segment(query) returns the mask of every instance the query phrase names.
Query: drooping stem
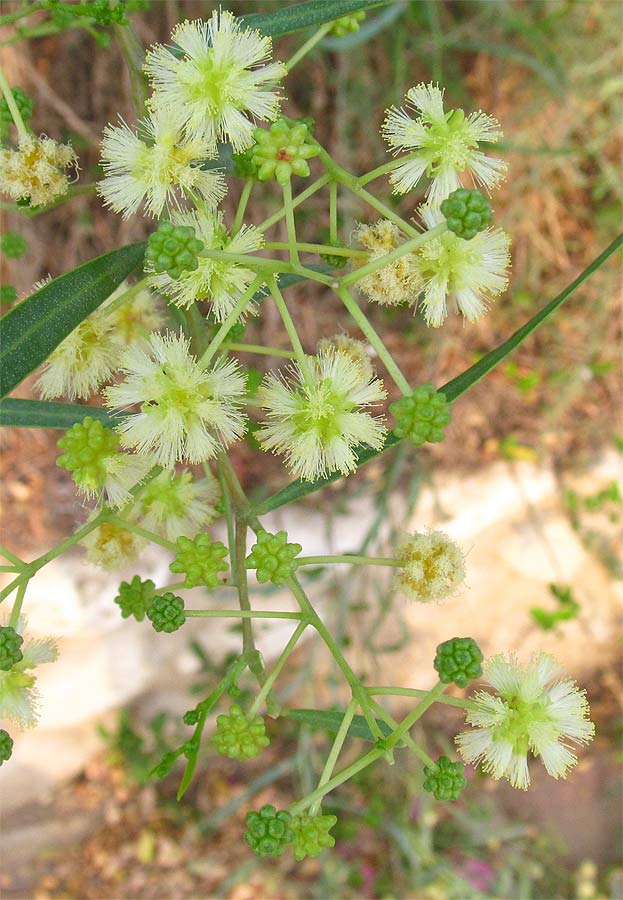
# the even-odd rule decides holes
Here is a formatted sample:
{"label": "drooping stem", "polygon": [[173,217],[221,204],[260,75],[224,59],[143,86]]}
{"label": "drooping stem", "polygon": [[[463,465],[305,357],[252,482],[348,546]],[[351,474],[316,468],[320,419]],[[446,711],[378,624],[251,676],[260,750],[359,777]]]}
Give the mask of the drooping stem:
{"label": "drooping stem", "polygon": [[403,395],[408,396],[412,393],[410,385],[383,342],[346,287],[339,286],[336,290],[346,308],[374,349],[390,375]]}
{"label": "drooping stem", "polygon": [[[357,708],[357,700],[353,698],[347,708],[333,743],[331,750],[327,759],[319,780],[318,787],[324,786],[329,780],[333,772]],[[309,813],[312,816],[318,815],[321,805],[321,799],[318,799],[311,805]]]}

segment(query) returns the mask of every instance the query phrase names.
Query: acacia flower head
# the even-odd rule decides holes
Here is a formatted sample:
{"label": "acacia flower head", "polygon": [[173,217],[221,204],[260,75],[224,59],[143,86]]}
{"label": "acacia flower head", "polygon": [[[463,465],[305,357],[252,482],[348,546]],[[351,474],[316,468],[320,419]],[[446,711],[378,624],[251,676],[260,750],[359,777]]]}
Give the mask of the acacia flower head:
{"label": "acacia flower head", "polygon": [[404,562],[403,566],[396,571],[396,588],[408,598],[420,602],[427,602],[444,599],[454,593],[463,582],[465,577],[464,556],[459,546],[441,531],[431,531],[404,535],[395,549],[395,556]]}
{"label": "acacia flower head", "polygon": [[34,135],[27,135],[19,140],[18,150],[0,149],[0,190],[15,200],[28,200],[33,207],[46,205],[68,192],[70,182],[68,176],[63,170],[77,167],[77,157],[71,145],[59,143],[44,135],[39,138]]}
{"label": "acacia flower head", "polygon": [[[448,314],[448,304],[473,323],[486,313],[488,304],[507,288],[510,259],[510,237],[500,228],[488,228],[467,241],[448,231],[430,240],[412,254],[422,283],[421,307],[427,324],[433,327],[440,327]],[[426,226],[431,229],[444,220],[439,211],[428,207],[421,207],[421,214]]]}
{"label": "acacia flower head", "polygon": [[316,350],[328,353],[332,352],[344,354],[350,361],[360,369],[362,381],[367,382],[371,381],[374,376],[374,369],[369,357],[367,345],[362,341],[357,340],[344,333],[339,333],[327,338],[322,338],[318,343]]}
{"label": "acacia flower head", "polygon": [[558,665],[551,655],[541,653],[526,666],[521,666],[514,654],[493,656],[484,664],[484,678],[498,693],[479,691],[472,697],[477,707],[466,712],[466,721],[475,728],[457,736],[456,742],[465,761],[475,764],[482,761],[484,770],[496,779],[505,778],[515,787],[526,790],[530,783],[527,758],[529,752],[540,758],[549,774],[556,779],[566,777],[567,771],[578,761],[570,745],[586,743],[594,736],[594,725],[588,718],[589,710],[585,692],[580,690],[573,680],[561,678]]}
{"label": "acacia flower head", "polygon": [[195,479],[190,471],[184,470],[178,474],[170,470],[165,470],[145,485],[141,490],[132,512],[135,519],[148,530],[163,534],[170,541],[175,541],[179,536],[192,537],[212,522],[218,515],[215,507],[220,497],[220,488],[216,479],[210,475],[200,479]]}
{"label": "acacia flower head", "polygon": [[211,206],[216,206],[226,193],[225,179],[219,171],[202,169],[202,162],[216,155],[213,144],[200,135],[187,136],[183,134],[173,111],[165,108],[155,112],[148,118],[140,122],[137,133],[122,120],[119,126],[106,126],[102,143],[102,163],[105,173],[105,179],[97,184],[97,189],[105,203],[126,218],[136,213],[143,202],[147,215],[159,217],[166,205],[179,206],[182,198],[195,195]]}
{"label": "acacia flower head", "polygon": [[[85,548],[87,559],[92,563],[108,571],[115,571],[135,561],[147,545],[147,540],[131,532],[118,522],[113,520],[104,522],[98,526],[81,539],[80,544]],[[93,512],[89,519],[95,518],[96,512]]]}
{"label": "acacia flower head", "polygon": [[[384,306],[395,306],[403,304],[413,304],[421,287],[421,281],[413,255],[409,253],[357,281],[358,288],[371,300]],[[381,258],[399,246],[402,242],[400,232],[396,225],[388,220],[381,219],[372,225],[360,224],[354,234],[354,239],[369,252],[369,258],[362,263],[371,262]]]}
{"label": "acacia flower head", "polygon": [[497,120],[479,110],[466,117],[462,109],[444,112],[443,91],[438,85],[421,83],[407,92],[406,103],[417,112],[417,118],[412,118],[406,110],[393,107],[387,111],[382,133],[393,152],[411,151],[411,156],[394,170],[390,179],[396,193],[406,193],[415,187],[424,175],[432,179],[427,201],[436,208],[453,191],[461,187],[459,174],[468,170],[477,184],[493,189],[504,177],[506,163],[486,156],[478,149],[479,141],[495,143],[502,134]]}
{"label": "acacia flower head", "polygon": [[288,377],[282,378],[272,372],[267,375],[258,392],[258,400],[267,411],[268,422],[259,429],[257,436],[263,449],[285,454],[286,464],[293,474],[311,482],[336,471],[346,475],[356,469],[356,448],[363,445],[379,450],[384,443],[386,432],[380,418],[372,415],[365,409],[379,403],[387,394],[378,378],[363,379],[361,367],[342,353],[320,350],[316,356],[309,358],[309,378],[297,363],[291,368]]}
{"label": "acacia flower head", "polygon": [[172,33],[171,42],[182,50],[182,57],[174,55],[166,46],[157,45],[148,52],[144,68],[155,90],[149,104],[155,109],[173,109],[189,134],[201,136],[212,144],[218,141],[230,141],[235,152],[240,152],[253,144],[254,119],[272,121],[278,116],[280,96],[271,88],[286,74],[285,66],[279,62],[266,64],[272,53],[272,40],[258,31],[243,27],[232,13],[223,10],[214,12],[209,22],[197,21],[180,23]]}
{"label": "acacia flower head", "polygon": [[151,333],[160,329],[165,324],[165,317],[158,303],[159,299],[148,289],[141,290],[126,303],[121,304],[109,312],[109,308],[115,304],[119,297],[129,289],[129,285],[125,280],[99,309],[106,317],[112,328],[112,338],[114,342],[126,347],[140,339],[148,338]]}
{"label": "acacia flower head", "polygon": [[126,377],[122,383],[110,386],[104,394],[108,407],[125,409],[139,403],[140,412],[128,416],[117,426],[123,446],[133,447],[140,453],[153,454],[154,463],[169,468],[177,462],[202,463],[245,434],[245,420],[240,408],[245,395],[246,381],[236,361],[231,359],[208,368],[191,354],[188,340],[181,334],[152,335],[149,342],[128,348],[119,365]]}
{"label": "acacia flower head", "polygon": [[[40,700],[40,696],[36,686],[36,675],[30,671],[42,664],[56,661],[58,654],[56,643],[52,638],[34,640],[25,635],[25,642],[22,646],[22,658],[7,671],[0,671],[0,718],[7,718],[22,728],[32,727],[36,724]],[[23,634],[24,622],[20,621],[16,628],[19,634]]]}
{"label": "acacia flower head", "polygon": [[[252,270],[236,261],[199,255],[196,269],[183,271],[175,281],[164,271],[153,278],[153,285],[178,306],[186,308],[198,300],[207,300],[211,302],[213,315],[218,322],[222,322],[232,310],[240,296],[249,286],[256,276]],[[227,231],[223,223],[222,212],[212,215],[196,211],[171,215],[173,225],[192,226],[199,240],[205,244],[205,251],[215,250],[233,254],[248,254],[260,249],[264,242],[262,234],[252,225],[243,225],[233,237]]]}
{"label": "acacia flower head", "polygon": [[65,396],[72,400],[77,398],[86,399],[105,381],[109,379],[118,366],[119,347],[114,337],[113,323],[99,310],[87,317],[57,346],[45,362],[40,376],[34,385],[44,400]]}

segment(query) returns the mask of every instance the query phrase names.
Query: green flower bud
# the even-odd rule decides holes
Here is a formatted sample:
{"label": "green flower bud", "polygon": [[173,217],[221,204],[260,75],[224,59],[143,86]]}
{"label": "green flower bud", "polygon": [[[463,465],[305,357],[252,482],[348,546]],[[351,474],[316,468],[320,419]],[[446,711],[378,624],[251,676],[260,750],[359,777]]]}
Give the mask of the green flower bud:
{"label": "green flower bud", "polygon": [[193,226],[175,226],[166,220],[159,223],[158,229],[149,236],[145,259],[149,265],[150,269],[159,274],[165,272],[174,280],[178,279],[184,271],[192,271],[198,268],[198,255],[205,249],[205,244],[196,237]]}
{"label": "green flower bud", "polygon": [[179,574],[186,574],[184,586],[190,588],[202,584],[214,588],[219,582],[219,572],[228,570],[228,565],[223,561],[228,551],[222,542],[212,540],[208,534],[202,533],[197,535],[192,539],[182,536],[176,540],[177,552],[176,558],[169,566],[171,572]]}
{"label": "green flower bud", "polygon": [[10,626],[0,626],[0,670],[4,671],[8,671],[12,669],[13,665],[21,661],[23,657],[22,652],[20,648],[23,642],[22,636],[16,632],[14,628]]}
{"label": "green flower bud", "polygon": [[460,761],[453,762],[443,754],[432,767],[424,766],[425,780],[423,784],[424,790],[432,793],[437,800],[444,801],[456,801],[467,784],[467,780],[464,775],[464,766]]}
{"label": "green flower bud", "polygon": [[437,391],[431,383],[426,383],[414,389],[412,394],[390,404],[389,409],[396,420],[394,431],[397,437],[402,438],[407,437],[416,447],[428,442],[439,442],[443,440],[445,426],[450,422],[451,412],[451,407],[443,391]]}
{"label": "green flower bud", "polygon": [[[322,259],[334,268],[344,268],[348,261],[348,257],[344,255],[335,255],[328,253],[324,253],[319,256]],[[333,246],[337,248],[343,248],[344,244],[338,240],[327,239],[325,242],[328,246]]]}
{"label": "green flower bud", "polygon": [[263,530],[257,534],[257,543],[252,546],[251,551],[245,561],[246,569],[255,569],[258,582],[262,584],[269,581],[277,585],[283,584],[296,570],[296,563],[294,559],[302,550],[302,546],[297,543],[287,543],[287,531],[281,531],[276,534],[271,534]]}
{"label": "green flower bud", "polygon": [[155,587],[154,582],[150,580],[143,581],[137,574],[130,582],[122,582],[119,587],[119,592],[113,601],[119,606],[123,619],[132,616],[138,621],[142,621],[155,599]]}
{"label": "green flower bud", "polygon": [[[486,229],[492,219],[492,212],[490,203],[479,191],[461,188],[451,193],[440,205],[441,213],[445,216],[448,229],[464,240],[471,240],[477,233]],[[456,109],[455,114],[462,111]]]}
{"label": "green flower bud", "polygon": [[440,680],[445,684],[453,683],[462,688],[466,687],[470,681],[481,676],[483,655],[475,641],[471,638],[454,638],[443,643],[438,646],[434,662],[434,669],[438,672]]}
{"label": "green flower bud", "polygon": [[102,487],[108,476],[106,462],[111,455],[116,453],[119,440],[117,433],[110,428],[106,428],[102,422],[87,416],[83,421],[74,424],[57,443],[58,448],[65,451],[57,460],[57,464],[71,472],[75,483],[87,490],[94,491]]}
{"label": "green flower bud", "polygon": [[232,704],[228,715],[223,714],[218,716],[216,720],[217,729],[213,737],[215,748],[218,753],[238,760],[255,758],[270,742],[266,734],[264,720],[259,716],[249,720],[238,704]]}
{"label": "green flower bud", "polygon": [[247,830],[245,834],[245,840],[252,848],[257,856],[264,857],[269,856],[273,857],[281,855],[288,844],[292,841],[294,834],[290,827],[291,814],[286,811],[277,811],[273,805],[264,805],[259,812],[249,812],[246,817]]}
{"label": "green flower bud", "polygon": [[337,823],[337,817],[333,815],[310,816],[304,814],[292,816],[291,827],[294,833],[293,846],[294,854],[297,861],[301,861],[306,857],[317,857],[323,849],[333,847],[336,841],[329,833],[330,829]]}
{"label": "green flower bud", "polygon": [[308,143],[309,131],[306,122],[291,122],[281,117],[271,125],[269,129],[255,128],[254,135],[257,142],[250,152],[256,169],[258,180],[262,182],[275,179],[281,184],[287,183],[293,174],[305,178],[311,173],[306,159],[317,156],[319,151],[315,144]]}
{"label": "green flower bud", "polygon": [[9,760],[12,754],[13,745],[13,741],[9,734],[4,729],[0,729],[0,767],[4,762]]}
{"label": "green flower bud", "polygon": [[184,612],[184,601],[170,592],[166,592],[165,594],[154,597],[147,610],[147,616],[150,620],[153,626],[155,631],[160,632],[171,633],[177,630],[185,623],[186,619]]}
{"label": "green flower bud", "polygon": [[28,247],[26,239],[20,233],[8,231],[4,234],[0,241],[0,248],[3,254],[9,258],[18,258],[24,255]]}
{"label": "green flower bud", "polygon": [[332,24],[330,33],[336,37],[343,37],[349,33],[356,32],[361,28],[359,23],[365,20],[367,14],[362,9],[349,15],[346,15],[335,20]]}

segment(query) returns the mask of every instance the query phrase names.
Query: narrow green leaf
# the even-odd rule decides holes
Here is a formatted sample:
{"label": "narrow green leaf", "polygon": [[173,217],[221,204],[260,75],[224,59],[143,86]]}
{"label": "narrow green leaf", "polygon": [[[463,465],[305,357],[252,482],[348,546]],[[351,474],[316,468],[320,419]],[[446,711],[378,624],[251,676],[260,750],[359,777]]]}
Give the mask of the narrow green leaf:
{"label": "narrow green leaf", "polygon": [[109,297],[122,281],[140,265],[144,255],[145,243],[136,243],[103,255],[50,282],[11,310],[0,321],[0,397],[5,396],[46,359],[59,343],[105,300]]}
{"label": "narrow green leaf", "polygon": [[307,2],[292,4],[269,14],[252,14],[241,17],[243,24],[247,27],[257,29],[266,35],[278,36],[301,30],[313,26],[318,26],[322,24],[353,13],[359,10],[366,10],[386,5],[390,0],[307,0]]}
{"label": "narrow green leaf", "polygon": [[[621,234],[566,288],[506,341],[483,357],[479,361],[464,372],[441,387],[449,401],[454,401],[485,376],[513,351],[551,315],[563,304],[565,300],[605,263],[610,256],[623,246],[623,234]],[[253,511],[258,515],[262,515],[317,491],[342,477],[339,472],[314,482],[304,481],[297,479],[259,504]],[[362,450],[357,455],[357,469],[400,441],[391,431],[382,450]]]}
{"label": "narrow green leaf", "polygon": [[11,398],[3,398],[0,402],[0,426],[11,427],[35,427],[67,430],[75,423],[81,421],[88,416],[103,422],[107,427],[112,427],[115,421],[115,417],[106,409],[85,405]]}
{"label": "narrow green leaf", "polygon": [[[337,734],[345,713],[339,711],[307,709],[285,709],[282,714],[290,718],[300,721],[313,728],[326,731],[332,734]],[[348,731],[350,737],[363,739],[372,743],[376,742],[364,717],[360,715],[355,715]],[[391,728],[383,721],[376,719],[379,728],[385,737],[392,733]]]}

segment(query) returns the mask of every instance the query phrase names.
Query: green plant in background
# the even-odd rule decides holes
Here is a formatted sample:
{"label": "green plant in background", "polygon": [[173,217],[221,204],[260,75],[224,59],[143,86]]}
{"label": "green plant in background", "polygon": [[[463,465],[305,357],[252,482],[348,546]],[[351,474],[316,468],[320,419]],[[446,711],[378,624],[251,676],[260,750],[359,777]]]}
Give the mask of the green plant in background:
{"label": "green plant in background", "polygon": [[[247,842],[259,856],[280,855],[290,846],[297,860],[316,855],[339,837],[339,820],[326,810],[327,796],[376,764],[414,756],[422,770],[421,795],[455,803],[466,784],[462,763],[445,753],[434,760],[412,729],[434,704],[459,707],[472,727],[457,737],[458,751],[466,761],[525,790],[529,784],[528,756],[539,758],[553,778],[564,777],[577,760],[569,746],[585,744],[594,734],[585,695],[545,653],[522,665],[513,654],[486,659],[469,636],[441,643],[430,669],[440,677],[428,690],[369,685],[356,675],[336,638],[307,595],[314,582],[304,570],[341,564],[388,569],[403,594],[417,602],[449,599],[465,579],[464,552],[440,531],[398,537],[392,555],[305,556],[286,532],[269,533],[262,516],[349,474],[403,441],[415,446],[443,439],[452,404],[511,353],[622,245],[619,236],[579,277],[507,339],[445,385],[411,385],[366,313],[368,303],[411,308],[436,329],[452,314],[476,322],[508,285],[510,237],[495,225],[487,196],[504,178],[507,164],[487,154],[502,135],[498,122],[487,113],[447,109],[443,91],[435,81],[418,84],[386,112],[382,134],[395,158],[360,176],[332,157],[314,136],[312,122],[281,118],[282,81],[328,32],[352,38],[366,9],[384,5],[382,0],[311,0],[268,14],[237,18],[227,10],[174,27],[170,46],[156,45],[146,55],[144,69],[152,91],[147,100],[135,90],[138,126],[108,125],[102,144],[103,179],[97,189],[105,204],[126,218],[140,214],[154,221],[148,242],[118,248],[43,286],[3,318],[1,421],[5,424],[65,429],[59,463],[97,504],[74,534],[30,563],[2,548],[11,582],[0,592],[1,602],[14,595],[4,637],[4,664],[0,679],[0,709],[19,722],[13,708],[35,684],[20,655],[22,611],[29,581],[43,566],[79,543],[90,560],[112,570],[133,562],[150,542],[172,554],[171,571],[185,579],[158,586],[135,577],[118,588],[119,611],[168,634],[193,619],[230,618],[240,626],[242,646],[210,691],[182,718],[191,735],[173,747],[161,739],[162,721],[151,727],[162,755],[150,772],[164,778],[179,759],[185,762],[178,800],[192,782],[209,717],[235,698],[217,717],[211,749],[239,760],[258,757],[281,717],[331,730],[335,737],[318,778],[285,811],[268,804],[247,816]],[[17,135],[17,147],[0,150],[0,188],[19,204],[50,206],[69,194],[68,169],[77,162],[73,148],[31,134],[25,109],[1,73],[0,86]],[[323,641],[351,697],[344,710],[292,709],[279,705],[274,688],[301,636],[311,630]],[[396,426],[384,418],[386,387],[355,339],[334,337],[307,353],[297,311],[284,295],[289,284],[307,281],[318,283],[340,303],[374,352],[378,368],[401,396],[390,407]],[[295,480],[259,502],[251,501],[241,484],[228,451],[251,430],[260,451],[279,455]],[[244,343],[244,317],[262,312],[272,302],[288,336],[288,349]],[[267,669],[255,645],[254,623],[262,619],[290,621],[292,633],[273,666]],[[35,7],[124,28],[126,3],[71,5],[47,1]],[[417,227],[367,185],[387,175],[398,195],[426,184]],[[318,244],[300,241],[296,225],[307,200],[323,191],[328,201]],[[250,424],[249,377],[238,357],[248,351],[284,360],[284,368],[267,372],[254,393]],[[256,602],[248,572],[260,583],[284,584],[293,602],[290,610],[271,610]],[[245,221],[249,197],[264,184],[281,198],[278,211],[258,224]],[[272,37],[311,26],[316,29],[287,62],[272,61]],[[128,720],[111,740],[143,771],[151,762]],[[344,199],[378,221],[358,226],[353,246],[339,227]],[[26,376],[48,361],[39,383],[43,402],[5,398]],[[220,483],[221,499],[197,487],[195,475],[175,476],[177,464],[200,465],[208,483]],[[445,692],[450,682],[463,689],[482,675],[493,689],[460,699]],[[62,397],[87,399],[115,376],[117,380],[102,391],[105,407],[49,402]],[[394,720],[383,697],[407,697],[414,705],[401,721]],[[226,190],[236,191],[238,206],[230,224],[218,206]],[[154,319],[144,295],[165,297],[168,319]],[[226,545],[205,530],[220,513],[227,531]],[[120,324],[131,320],[144,330],[119,339]],[[197,607],[176,595],[181,588],[197,588]],[[360,738],[372,745],[353,760],[351,740]],[[282,223],[286,241],[269,240],[270,228]],[[132,287],[123,281],[143,265],[143,274]],[[235,598],[230,605],[211,603],[215,596]]]}

